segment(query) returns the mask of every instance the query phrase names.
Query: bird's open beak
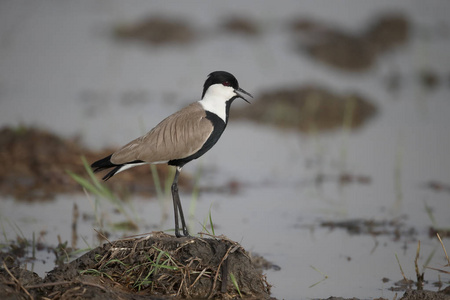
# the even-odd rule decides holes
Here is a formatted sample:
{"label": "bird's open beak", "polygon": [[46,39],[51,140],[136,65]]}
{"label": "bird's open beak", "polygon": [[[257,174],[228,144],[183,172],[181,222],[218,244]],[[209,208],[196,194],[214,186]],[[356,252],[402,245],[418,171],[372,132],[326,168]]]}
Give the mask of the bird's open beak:
{"label": "bird's open beak", "polygon": [[237,95],[245,101],[250,104],[250,103],[247,99],[246,100],[242,94],[244,94],[250,96],[252,98],[254,97],[251,94],[240,88],[234,90]]}

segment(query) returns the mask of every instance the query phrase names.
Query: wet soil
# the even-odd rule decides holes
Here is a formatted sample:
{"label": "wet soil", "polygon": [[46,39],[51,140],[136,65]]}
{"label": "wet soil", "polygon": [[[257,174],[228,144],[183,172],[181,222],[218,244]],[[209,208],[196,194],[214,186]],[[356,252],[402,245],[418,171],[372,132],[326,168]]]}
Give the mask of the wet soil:
{"label": "wet soil", "polygon": [[260,35],[261,31],[255,21],[249,20],[248,16],[244,17],[234,16],[224,22],[221,27],[222,27],[224,31],[235,34],[240,35],[244,37],[254,37]]}
{"label": "wet soil", "polygon": [[114,37],[120,40],[129,41],[142,41],[152,45],[158,45],[177,44],[181,45],[190,43],[195,40],[196,35],[188,23],[180,20],[171,20],[167,18],[163,18],[156,16],[150,16],[137,21],[119,25],[114,30]]}
{"label": "wet soil", "polygon": [[259,98],[252,102],[252,109],[245,108],[234,110],[230,117],[234,119],[249,119],[260,123],[272,125],[283,128],[292,128],[307,133],[314,133],[344,128],[355,129],[360,127],[377,114],[378,109],[372,102],[357,94],[350,94],[340,95],[319,86],[305,85],[294,88],[282,88],[264,93]]}
{"label": "wet soil", "polygon": [[305,52],[315,59],[329,66],[342,70],[354,72],[367,70],[374,65],[378,56],[396,47],[407,43],[411,29],[411,25],[409,21],[405,16],[398,14],[388,14],[381,16],[370,24],[367,28],[360,33],[352,33],[337,29],[336,26],[329,25],[303,18],[299,18],[291,23],[291,27],[292,31],[299,40],[299,47],[301,52]]}
{"label": "wet soil", "polygon": [[[206,31],[200,32],[193,27],[187,21],[175,20],[168,17],[154,16],[149,16],[139,20],[121,24],[117,26],[113,30],[113,36],[118,40],[125,42],[142,42],[152,46],[178,45],[183,46],[190,44],[198,40],[198,36],[214,36],[218,32],[208,35]],[[256,22],[248,19],[248,17],[231,16],[218,26],[219,32],[237,35],[245,37],[254,37],[259,36],[262,32]]]}
{"label": "wet soil", "polygon": [[[155,232],[150,235],[139,238],[132,237],[106,243],[90,251],[69,263],[65,263],[77,250],[62,243],[55,247],[47,246],[39,242],[32,246],[31,242],[20,239],[11,243],[7,252],[5,244],[0,252],[0,299],[188,299],[276,299],[270,296],[271,286],[266,279],[263,271],[271,269],[277,271],[281,268],[258,255],[250,254],[237,243],[222,236],[211,236],[207,234],[200,234],[200,238],[187,237],[179,238],[160,232]],[[323,223],[323,227],[347,229],[351,234],[388,235],[397,240],[399,233],[406,242],[414,241],[415,231],[410,232],[400,219],[389,221],[377,221],[353,220]],[[441,281],[434,283],[440,290],[436,292],[423,290],[423,273],[418,275],[417,281],[404,279],[393,283],[389,289],[397,294],[399,299],[450,299],[450,288]],[[36,247],[36,251],[45,251],[54,253],[56,267],[43,278],[34,273],[23,268],[24,263],[33,261],[34,252],[31,247]],[[443,269],[428,268],[448,275],[447,266]],[[391,282],[389,278],[382,278],[383,283]],[[329,299],[345,299],[338,297],[330,297]],[[299,290],[299,299],[302,298]]]}
{"label": "wet soil", "polygon": [[[401,298],[395,298],[393,299],[406,300],[446,300],[450,299],[450,294],[447,294],[449,293],[445,291],[439,292],[423,291],[415,290],[409,290],[405,292]],[[326,299],[329,300],[359,300],[359,298],[350,298],[334,297],[330,297]],[[373,300],[386,300],[388,299],[382,298],[376,298]]]}
{"label": "wet soil", "polygon": [[[254,258],[237,243],[223,237],[203,238],[177,238],[161,233],[155,233],[148,237],[119,240],[96,248],[69,263],[57,266],[43,278],[32,272],[19,267],[20,263],[13,253],[1,253],[0,278],[0,299],[152,299],[276,299],[270,296],[270,286],[262,272],[265,267],[273,266],[261,257]],[[410,281],[406,283],[395,283],[398,292],[404,294],[395,299],[411,300],[422,299],[439,300],[450,299],[450,286],[437,292],[414,289],[414,282]],[[359,299],[355,298],[328,297],[328,300]],[[381,300],[386,298],[376,298]]]}
{"label": "wet soil", "polygon": [[410,227],[406,226],[405,222],[406,216],[390,220],[382,220],[352,219],[340,221],[323,221],[319,223],[321,227],[329,228],[330,230],[341,229],[346,230],[349,235],[358,235],[362,234],[366,235],[377,236],[383,235],[392,237],[393,241],[405,241],[412,242],[416,241],[417,231],[414,227]]}
{"label": "wet soil", "polygon": [[[81,157],[85,157],[89,164],[114,152],[117,149],[107,149],[100,151],[92,151],[87,149],[76,139],[64,139],[44,130],[33,128],[23,127],[15,128],[7,127],[0,130],[0,179],[0,191],[3,196],[8,195],[20,200],[27,200],[32,201],[52,199],[56,194],[65,193],[82,192],[81,186],[69,176],[68,171],[87,178],[87,173]],[[145,195],[155,195],[155,189],[152,179],[150,168],[146,167],[140,167],[115,175],[121,179],[113,182],[115,183],[106,182],[107,186],[112,190],[122,196],[132,193],[139,193]],[[162,182],[169,176],[170,172],[166,165],[157,165],[157,170]],[[192,187],[190,177],[186,174],[181,174],[179,185],[188,190]],[[98,178],[102,177],[101,172]]]}
{"label": "wet soil", "polygon": [[260,267],[253,263],[251,256],[237,243],[223,237],[205,238],[177,238],[161,233],[156,233],[151,236],[135,239],[121,240],[106,244],[91,251],[69,263],[55,268],[43,279],[31,272],[18,268],[13,258],[4,258],[0,274],[0,299],[24,299],[28,297],[54,299],[180,299],[188,298],[201,299],[233,299],[241,297],[247,299],[270,299],[270,287]]}

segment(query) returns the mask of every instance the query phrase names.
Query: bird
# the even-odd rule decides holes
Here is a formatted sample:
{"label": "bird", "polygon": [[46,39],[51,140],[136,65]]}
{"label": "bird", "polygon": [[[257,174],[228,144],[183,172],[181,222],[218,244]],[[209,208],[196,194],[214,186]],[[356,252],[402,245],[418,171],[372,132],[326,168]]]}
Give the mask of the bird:
{"label": "bird", "polygon": [[[191,161],[200,157],[213,147],[219,139],[227,126],[231,104],[235,99],[240,98],[249,103],[244,95],[254,98],[251,94],[242,89],[234,75],[225,71],[214,71],[208,75],[203,87],[203,91],[200,100],[189,105],[174,113],[163,120],[147,133],[133,140],[112,154],[91,164],[91,167],[95,173],[104,170],[110,170],[102,179],[106,181],[118,173],[130,168],[145,164],[167,164],[176,168],[171,188],[174,209],[175,229],[175,236],[178,238],[183,236],[190,237],[186,224],[178,191],[178,178],[183,166]],[[179,217],[181,221],[181,229],[183,234],[180,234]]]}

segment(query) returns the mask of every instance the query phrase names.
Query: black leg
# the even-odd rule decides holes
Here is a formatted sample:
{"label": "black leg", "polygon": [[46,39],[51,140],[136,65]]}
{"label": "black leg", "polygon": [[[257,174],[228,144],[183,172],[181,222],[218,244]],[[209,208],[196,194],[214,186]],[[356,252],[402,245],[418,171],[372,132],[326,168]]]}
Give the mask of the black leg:
{"label": "black leg", "polygon": [[176,171],[171,189],[173,198],[174,211],[175,223],[175,233],[176,237],[180,237],[182,236],[179,231],[179,223],[178,218],[180,215],[183,234],[185,236],[189,236],[185,220],[178,191],[178,179],[181,169],[182,168],[177,166]]}

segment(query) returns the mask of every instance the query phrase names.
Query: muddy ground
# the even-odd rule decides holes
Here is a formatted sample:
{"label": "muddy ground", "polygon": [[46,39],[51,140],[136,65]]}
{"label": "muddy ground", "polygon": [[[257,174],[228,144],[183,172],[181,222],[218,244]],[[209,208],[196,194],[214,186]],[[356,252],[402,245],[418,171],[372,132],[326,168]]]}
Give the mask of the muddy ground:
{"label": "muddy ground", "polygon": [[282,88],[263,93],[252,105],[252,109],[243,108],[234,110],[231,119],[240,119],[251,120],[256,122],[281,128],[294,129],[304,133],[311,134],[319,132],[325,132],[344,128],[348,130],[355,130],[363,126],[377,115],[378,109],[373,102],[360,95],[354,93],[344,94],[339,94],[320,86],[316,85],[299,84],[291,88]]}
{"label": "muddy ground", "polygon": [[[263,269],[278,267],[260,257],[255,259],[238,244],[225,238],[187,238],[179,239],[163,234],[156,234],[152,237],[108,242],[106,236],[101,239],[107,242],[101,247],[94,249],[75,259],[77,249],[70,249],[64,236],[58,246],[40,245],[38,236],[36,245],[19,237],[10,243],[0,245],[0,299],[142,299],[210,298],[229,299],[242,297],[252,299],[270,299],[270,278],[265,278]],[[86,149],[75,139],[64,139],[45,131],[31,128],[5,128],[0,131],[0,163],[7,167],[0,174],[0,189],[4,195],[10,195],[18,199],[46,200],[59,193],[81,192],[81,187],[67,174],[66,169],[81,175],[86,173],[80,157],[84,155],[89,162],[111,153],[111,149],[94,153]],[[324,222],[319,226],[335,230],[346,230],[351,234],[388,235],[395,239],[414,241],[418,232],[406,226],[401,219],[376,222],[369,220],[349,220],[345,222]],[[153,192],[148,168],[138,168],[124,173],[119,183],[111,187],[117,194],[125,191],[149,194]],[[440,287],[440,292],[422,291],[416,282],[399,282],[392,283],[392,290],[398,292],[398,299],[450,299],[449,288]],[[48,251],[54,255],[56,267],[43,278],[20,267],[26,262],[33,262],[34,256],[33,251]],[[448,186],[435,182],[426,184],[426,187],[446,191]],[[334,179],[347,184],[357,179],[346,176]],[[438,230],[443,238],[447,233],[430,227],[430,234],[435,235]],[[162,176],[168,176],[167,169],[162,166],[157,172]],[[185,188],[189,188],[191,180],[188,175],[183,180]],[[236,285],[232,281],[231,273],[236,281]],[[365,177],[362,182],[371,181]]]}
{"label": "muddy ground", "polygon": [[[260,257],[253,257],[238,244],[224,237],[213,237],[209,236],[197,238],[187,237],[179,238],[158,232],[148,236],[120,240],[113,242],[108,242],[90,251],[69,263],[61,263],[43,278],[30,271],[20,268],[20,260],[15,253],[1,253],[2,263],[0,269],[0,299],[187,299],[276,299],[270,296],[270,285],[263,273],[265,268],[276,267]],[[403,284],[406,290],[401,297],[396,298],[405,300],[426,299],[435,300],[450,299],[450,286],[438,292],[413,289],[414,283],[408,282]],[[327,299],[345,299],[338,297],[331,297]],[[397,284],[402,290],[402,283]]]}
{"label": "muddy ground", "polygon": [[0,299],[26,299],[31,297],[37,299],[178,299],[184,298],[205,299],[232,299],[241,297],[249,299],[270,299],[270,286],[262,272],[261,265],[256,265],[249,254],[237,243],[222,237],[191,238],[191,237],[178,238],[161,233],[156,233],[151,236],[115,241],[94,249],[69,263],[57,267],[51,271],[43,279],[34,273],[18,268],[16,260],[11,256],[3,256],[3,265],[0,271]]}
{"label": "muddy ground", "polygon": [[[12,196],[18,200],[34,201],[51,200],[55,195],[63,193],[77,193],[82,192],[81,186],[69,175],[68,171],[87,178],[87,173],[81,157],[86,157],[87,162],[91,163],[112,153],[117,149],[105,149],[101,151],[93,151],[84,147],[77,138],[65,139],[47,131],[30,127],[22,126],[15,128],[8,127],[0,129],[0,181],[0,193],[5,196]],[[119,174],[120,179],[113,184],[106,182],[107,187],[122,196],[132,193],[137,193],[149,196],[155,195],[155,189],[149,168],[135,168],[127,172]],[[165,165],[157,165],[157,170],[162,182],[169,176],[169,168]],[[192,183],[188,174],[182,174],[179,183],[183,188],[190,190]]]}
{"label": "muddy ground", "polygon": [[312,58],[332,67],[351,72],[356,72],[366,70],[372,67],[380,55],[398,46],[405,44],[409,39],[411,28],[410,22],[404,15],[392,13],[380,16],[368,24],[366,28],[357,33],[352,33],[338,29],[331,24],[327,24],[303,18],[299,18],[293,21],[291,25],[292,30],[299,40],[299,50],[311,56]]}

